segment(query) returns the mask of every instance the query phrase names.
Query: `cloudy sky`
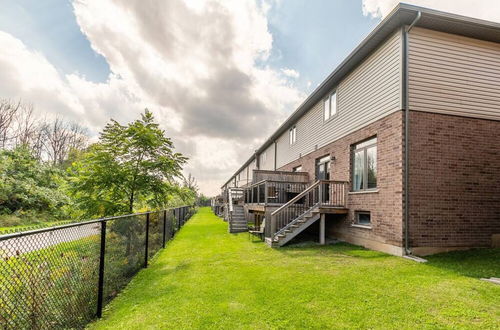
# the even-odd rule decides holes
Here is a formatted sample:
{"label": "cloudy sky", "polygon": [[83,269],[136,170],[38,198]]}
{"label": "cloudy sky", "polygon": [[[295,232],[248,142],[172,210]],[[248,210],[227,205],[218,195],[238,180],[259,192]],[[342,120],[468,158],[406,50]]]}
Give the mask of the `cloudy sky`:
{"label": "cloudy sky", "polygon": [[[399,2],[391,0],[226,0],[73,0],[0,0],[0,96],[33,103],[39,113],[63,116],[88,126],[95,135],[111,117],[123,123],[133,120],[146,107],[152,110],[179,150],[191,158],[185,173],[191,172],[196,178],[203,193],[210,195],[216,194],[220,186],[253,152],[295,108],[378,23]],[[497,0],[416,0],[407,2],[484,19],[500,21]]]}

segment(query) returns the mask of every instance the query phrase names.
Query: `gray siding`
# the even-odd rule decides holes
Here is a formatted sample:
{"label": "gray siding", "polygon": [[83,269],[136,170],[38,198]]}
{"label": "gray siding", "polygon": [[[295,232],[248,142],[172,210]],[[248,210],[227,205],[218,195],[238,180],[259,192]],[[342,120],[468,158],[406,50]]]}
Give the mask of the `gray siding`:
{"label": "gray siding", "polygon": [[402,44],[401,31],[398,30],[361,64],[340,82],[336,89],[337,93],[337,115],[324,123],[323,116],[323,100],[317,104],[296,122],[297,132],[297,142],[293,145],[289,145],[288,132],[284,133],[278,140],[277,168],[286,165],[292,161],[371,123],[389,114],[401,109],[402,59]]}
{"label": "gray siding", "polygon": [[409,63],[409,95],[410,109],[415,110],[488,119],[500,120],[500,44],[419,28],[414,28],[410,34]]}

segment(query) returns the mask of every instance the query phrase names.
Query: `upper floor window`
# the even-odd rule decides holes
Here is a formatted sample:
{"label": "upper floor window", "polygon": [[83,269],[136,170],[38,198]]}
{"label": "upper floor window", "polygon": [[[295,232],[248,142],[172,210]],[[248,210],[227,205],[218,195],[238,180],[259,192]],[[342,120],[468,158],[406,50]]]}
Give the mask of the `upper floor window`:
{"label": "upper floor window", "polygon": [[293,126],[289,131],[289,141],[290,145],[291,145],[295,144],[296,140],[296,126]]}
{"label": "upper floor window", "polygon": [[324,116],[324,121],[328,120],[332,117],[336,115],[337,111],[337,94],[338,93],[334,92],[333,93],[329,95],[325,100],[324,98],[324,106],[323,110]]}
{"label": "upper floor window", "polygon": [[295,167],[291,170],[294,172],[301,172],[302,170],[302,166],[300,165]]}
{"label": "upper floor window", "polygon": [[377,139],[376,137],[357,144],[353,146],[353,153],[352,180],[353,186],[352,184],[353,191],[361,191],[365,190],[376,189],[377,185]]}

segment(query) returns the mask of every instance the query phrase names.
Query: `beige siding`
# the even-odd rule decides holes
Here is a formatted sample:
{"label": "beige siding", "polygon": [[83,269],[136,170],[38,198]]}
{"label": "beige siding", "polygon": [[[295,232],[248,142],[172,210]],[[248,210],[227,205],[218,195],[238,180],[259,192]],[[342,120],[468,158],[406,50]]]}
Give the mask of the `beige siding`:
{"label": "beige siding", "polygon": [[240,187],[241,187],[247,184],[247,168],[245,167],[237,176],[237,186]]}
{"label": "beige siding", "polygon": [[274,154],[275,152],[274,143],[273,143],[263,152],[259,155],[260,158],[259,169],[264,170],[274,170]]}
{"label": "beige siding", "polygon": [[253,180],[253,170],[257,168],[256,165],[256,161],[254,160],[248,165],[249,171],[248,170],[249,176],[249,182],[252,182]]}
{"label": "beige siding", "polygon": [[401,32],[397,31],[338,85],[336,89],[338,106],[336,116],[325,122],[323,118],[323,101],[319,102],[296,122],[297,132],[297,142],[293,145],[289,144],[287,131],[278,139],[277,164],[278,168],[290,162],[369,124],[389,114],[401,109],[402,55],[402,43]]}
{"label": "beige siding", "polygon": [[410,33],[409,64],[409,93],[410,109],[415,110],[480,118],[500,120],[500,44],[473,39],[415,27]]}

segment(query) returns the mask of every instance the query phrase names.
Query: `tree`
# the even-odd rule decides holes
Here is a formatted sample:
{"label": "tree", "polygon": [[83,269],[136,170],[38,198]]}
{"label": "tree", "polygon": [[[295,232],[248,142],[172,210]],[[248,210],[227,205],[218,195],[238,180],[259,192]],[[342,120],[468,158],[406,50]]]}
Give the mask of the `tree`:
{"label": "tree", "polygon": [[178,192],[179,188],[176,179],[182,178],[181,169],[188,159],[181,154],[174,152],[174,147],[172,142],[154,120],[152,113],[146,109],[139,119],[127,125],[122,125],[114,120],[107,124],[100,135],[98,142],[90,146],[89,150],[70,169],[72,183],[69,190],[85,216],[103,216],[127,213],[133,213],[137,207],[146,206],[153,208],[159,208],[165,206],[170,194]]}
{"label": "tree", "polygon": [[196,180],[192,175],[193,174],[189,173],[187,178],[185,177],[183,177],[183,181],[184,187],[185,187],[191,190],[196,193],[197,192],[199,188],[198,188]]}
{"label": "tree", "polygon": [[53,216],[61,215],[61,207],[65,205],[68,201],[66,196],[60,188],[63,181],[63,174],[60,170],[53,168],[41,162],[33,156],[28,148],[24,147],[18,147],[12,150],[4,150],[0,151],[0,213],[4,213],[45,212]]}
{"label": "tree", "polygon": [[45,148],[49,159],[53,165],[61,165],[65,160],[72,149],[84,149],[87,140],[86,129],[75,123],[67,122],[60,118],[56,118],[53,122],[44,125],[44,132]]}
{"label": "tree", "polygon": [[14,103],[7,99],[0,99],[0,148],[5,148],[10,140],[13,138],[11,135],[12,134],[13,124],[17,114],[21,105],[21,102]]}

